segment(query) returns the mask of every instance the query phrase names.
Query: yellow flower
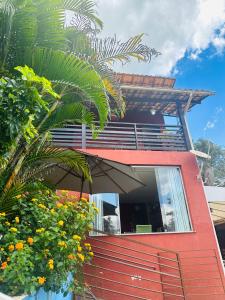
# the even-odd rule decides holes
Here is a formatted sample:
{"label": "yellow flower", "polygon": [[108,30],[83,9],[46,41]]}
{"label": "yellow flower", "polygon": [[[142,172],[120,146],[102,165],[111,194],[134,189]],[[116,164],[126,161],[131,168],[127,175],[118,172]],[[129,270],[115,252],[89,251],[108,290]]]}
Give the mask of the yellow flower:
{"label": "yellow flower", "polygon": [[66,231],[62,231],[61,234],[61,236],[65,236],[66,235]]}
{"label": "yellow flower", "polygon": [[10,257],[7,257],[7,262],[10,262]]}
{"label": "yellow flower", "polygon": [[24,246],[22,242],[18,242],[15,246],[15,247],[18,251],[22,250]]}
{"label": "yellow flower", "polygon": [[85,257],[83,257],[85,256],[79,253],[77,255],[79,259],[83,262],[84,262]]}
{"label": "yellow flower", "polygon": [[44,249],[45,256],[46,255],[49,253],[49,249]]}
{"label": "yellow flower", "polygon": [[46,278],[44,277],[38,277],[38,282],[41,286],[42,285],[46,282]]}
{"label": "yellow flower", "polygon": [[19,199],[23,196],[21,195],[17,195],[16,198]]}
{"label": "yellow flower", "polygon": [[27,241],[29,245],[33,245],[33,241],[34,243],[33,238],[29,237],[28,237]]}
{"label": "yellow flower", "polygon": [[16,218],[15,216],[15,221],[18,225],[19,221],[20,221],[18,216]]}
{"label": "yellow flower", "polygon": [[8,246],[8,248],[10,252],[14,251],[15,248],[14,245],[13,246],[12,244]]}
{"label": "yellow flower", "polygon": [[12,232],[16,233],[18,231],[17,228],[13,227],[12,226],[9,230]]}
{"label": "yellow flower", "polygon": [[68,207],[68,205],[64,205],[64,208],[67,209]]}
{"label": "yellow flower", "polygon": [[82,247],[80,246],[78,246],[77,249],[78,252],[81,252],[82,251]]}
{"label": "yellow flower", "polygon": [[56,210],[52,209],[49,211],[53,214],[56,212],[54,211]]}
{"label": "yellow flower", "polygon": [[91,250],[89,253],[89,256],[93,257],[94,255],[94,254]]}
{"label": "yellow flower", "polygon": [[7,261],[3,262],[1,265],[1,269],[4,270],[7,266],[8,265]]}
{"label": "yellow flower", "polygon": [[0,217],[5,217],[6,215],[6,213],[4,212],[0,212]]}
{"label": "yellow flower", "polygon": [[64,205],[61,203],[57,203],[56,207],[57,206],[59,208],[60,208]]}
{"label": "yellow flower", "polygon": [[73,239],[79,241],[81,240],[81,237],[77,235],[73,235]]}
{"label": "yellow flower", "polygon": [[38,203],[38,207],[45,209],[46,209],[46,206],[45,205],[40,203],[39,205]]}
{"label": "yellow flower", "polygon": [[54,268],[54,260],[52,259],[51,258],[48,262],[48,266],[50,270],[53,270]]}
{"label": "yellow flower", "polygon": [[58,246],[63,247],[65,247],[66,249],[67,245],[66,242],[63,241],[59,241],[58,244]]}
{"label": "yellow flower", "polygon": [[90,248],[91,247],[90,243],[84,243],[84,245],[85,247]]}
{"label": "yellow flower", "polygon": [[4,251],[4,248],[2,246],[0,249],[2,251]]}
{"label": "yellow flower", "polygon": [[6,221],[5,224],[6,226],[10,226],[11,225],[10,222]]}
{"label": "yellow flower", "polygon": [[86,216],[82,213],[79,215],[81,219],[84,219],[85,217]]}
{"label": "yellow flower", "polygon": [[36,198],[32,198],[31,200],[32,202],[36,202],[38,200]]}
{"label": "yellow flower", "polygon": [[36,229],[36,233],[42,233],[46,230],[43,228],[38,228],[40,229]]}
{"label": "yellow flower", "polygon": [[58,220],[58,225],[61,226],[65,225],[64,224],[64,221],[60,220],[59,222]]}

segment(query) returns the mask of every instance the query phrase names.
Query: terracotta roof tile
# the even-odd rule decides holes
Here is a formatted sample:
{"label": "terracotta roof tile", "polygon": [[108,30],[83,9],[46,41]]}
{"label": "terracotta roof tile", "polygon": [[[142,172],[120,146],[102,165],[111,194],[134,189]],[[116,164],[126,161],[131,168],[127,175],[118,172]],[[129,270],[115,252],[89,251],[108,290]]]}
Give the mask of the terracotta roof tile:
{"label": "terracotta roof tile", "polygon": [[175,79],[173,78],[156,76],[142,75],[138,74],[118,73],[116,75],[121,84],[132,85],[144,86],[155,87],[162,87],[173,88],[175,83]]}

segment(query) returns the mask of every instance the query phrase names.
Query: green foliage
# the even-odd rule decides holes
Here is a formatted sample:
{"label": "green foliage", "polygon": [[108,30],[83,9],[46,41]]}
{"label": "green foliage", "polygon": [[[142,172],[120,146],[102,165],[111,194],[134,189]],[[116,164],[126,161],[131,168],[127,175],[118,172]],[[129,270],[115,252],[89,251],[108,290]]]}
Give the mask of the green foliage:
{"label": "green foliage", "polygon": [[[97,210],[94,206],[88,203],[86,199],[77,200],[74,196],[62,191],[62,195],[64,204],[58,202],[59,198],[55,193],[48,189],[35,193],[27,193],[17,196],[11,214],[0,213],[0,231],[2,235],[0,242],[0,290],[10,295],[17,295],[25,293],[32,294],[41,287],[46,291],[62,292],[75,291],[81,294],[83,287],[83,282],[81,282],[79,274],[84,263],[89,262],[93,256],[90,244],[85,243],[86,235],[91,228],[93,220]],[[70,271],[76,279],[72,277],[65,291],[62,287],[66,280]]]}
{"label": "green foliage", "polygon": [[[204,181],[207,186],[208,184],[208,178],[206,177],[211,177],[210,184],[212,185],[221,186],[225,186],[225,150],[220,146],[208,140],[202,139],[198,139],[194,144],[195,149],[208,154],[211,156],[211,159],[201,161],[200,164],[202,164],[202,173],[203,181]],[[209,175],[213,173],[213,176]]]}
{"label": "green foliage", "polygon": [[[44,100],[42,96],[39,92],[39,89],[37,85],[29,85],[26,83],[33,83],[33,81],[23,80],[5,77],[1,77],[0,80],[0,129],[1,133],[0,150],[0,155],[3,155],[10,145],[15,141],[16,137],[20,134],[25,138],[26,142],[30,142],[34,137],[37,133],[34,123],[37,121],[40,115],[43,110],[48,111],[48,102]],[[39,85],[43,90],[44,85]]]}

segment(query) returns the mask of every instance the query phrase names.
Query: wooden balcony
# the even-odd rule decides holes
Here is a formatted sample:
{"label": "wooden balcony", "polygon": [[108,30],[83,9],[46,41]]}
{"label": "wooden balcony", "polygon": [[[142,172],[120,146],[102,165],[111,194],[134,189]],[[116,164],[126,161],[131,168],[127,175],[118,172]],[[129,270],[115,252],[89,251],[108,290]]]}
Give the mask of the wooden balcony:
{"label": "wooden balcony", "polygon": [[91,130],[84,125],[69,125],[64,128],[60,128],[52,130],[54,145],[61,147],[86,148],[124,149],[135,150],[176,151],[188,151],[188,143],[184,133],[183,127],[179,125],[151,124],[135,123],[109,122],[102,132],[100,132],[97,138],[93,138]]}

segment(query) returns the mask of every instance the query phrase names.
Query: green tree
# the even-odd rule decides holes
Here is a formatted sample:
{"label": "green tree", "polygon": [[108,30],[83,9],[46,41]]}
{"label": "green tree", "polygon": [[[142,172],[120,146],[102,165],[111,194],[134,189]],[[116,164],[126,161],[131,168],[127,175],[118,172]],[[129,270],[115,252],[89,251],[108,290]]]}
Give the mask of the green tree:
{"label": "green tree", "polygon": [[224,149],[220,146],[208,140],[204,139],[198,139],[194,144],[195,149],[202,152],[209,154],[211,158],[209,159],[202,159],[200,162],[203,180],[206,185],[208,185],[225,186],[225,149]]}
{"label": "green tree", "polygon": [[[37,0],[0,0],[0,71],[4,76],[2,81],[4,93],[2,99],[3,111],[12,106],[17,109],[17,118],[13,119],[14,110],[6,116],[2,110],[3,121],[1,123],[5,137],[0,149],[1,169],[1,202],[5,205],[13,193],[20,192],[17,184],[25,190],[24,183],[30,184],[28,178],[33,178],[36,173],[35,169],[50,168],[52,160],[65,163],[74,168],[79,168],[88,176],[87,166],[81,155],[69,150],[47,148],[46,143],[49,139],[49,133],[51,129],[72,122],[87,123],[95,133],[93,120],[97,118],[102,129],[110,114],[110,104],[113,98],[120,111],[123,105],[123,100],[111,66],[114,61],[128,62],[132,58],[144,61],[150,61],[151,56],[159,54],[153,49],[141,44],[142,35],[136,36],[123,43],[114,38],[102,40],[96,37],[102,26],[102,21],[96,16],[95,7],[95,2],[88,0]],[[32,111],[26,93],[35,93],[38,101],[44,101],[34,106],[41,111]],[[66,17],[66,10],[73,14],[73,24],[65,27]],[[10,80],[16,80],[19,70],[22,74],[22,80],[13,82],[20,87],[8,87]],[[28,67],[14,69],[19,65]],[[3,100],[8,97],[12,103]],[[16,93],[25,93],[20,96]],[[26,101],[21,100],[26,96]],[[23,107],[25,115],[22,114]],[[92,111],[96,111],[95,115]]]}

